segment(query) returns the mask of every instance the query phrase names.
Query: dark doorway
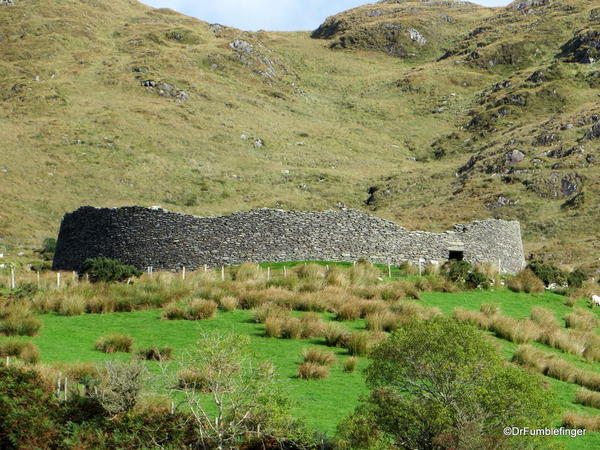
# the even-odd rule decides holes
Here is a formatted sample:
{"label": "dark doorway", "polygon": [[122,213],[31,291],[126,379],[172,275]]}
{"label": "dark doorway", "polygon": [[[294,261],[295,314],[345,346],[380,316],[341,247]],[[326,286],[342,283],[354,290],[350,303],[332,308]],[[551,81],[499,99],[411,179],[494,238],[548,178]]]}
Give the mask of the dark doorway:
{"label": "dark doorway", "polygon": [[464,260],[464,252],[462,251],[456,251],[450,250],[449,253],[449,260],[461,261]]}

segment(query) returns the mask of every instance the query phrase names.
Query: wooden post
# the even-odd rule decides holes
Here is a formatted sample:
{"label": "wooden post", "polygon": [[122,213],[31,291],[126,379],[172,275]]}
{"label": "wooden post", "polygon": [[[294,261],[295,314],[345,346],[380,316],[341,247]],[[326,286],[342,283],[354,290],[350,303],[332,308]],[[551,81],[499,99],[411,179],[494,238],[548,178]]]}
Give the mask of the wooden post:
{"label": "wooden post", "polygon": [[61,276],[60,272],[57,272],[57,276],[56,285],[57,289],[60,289],[61,281]]}
{"label": "wooden post", "polygon": [[14,267],[11,267],[11,289],[16,289],[16,280]]}
{"label": "wooden post", "polygon": [[40,273],[38,270],[36,273],[37,287],[37,289],[40,290]]}
{"label": "wooden post", "polygon": [[61,375],[60,373],[57,379],[57,398],[60,399],[61,385]]}
{"label": "wooden post", "polygon": [[285,265],[283,268],[284,278],[287,278],[287,269]]}
{"label": "wooden post", "polygon": [[391,264],[392,263],[388,262],[388,277],[390,278],[392,277]]}
{"label": "wooden post", "polygon": [[271,269],[269,266],[267,269],[267,279],[270,280],[271,276]]}
{"label": "wooden post", "polygon": [[6,356],[6,366],[8,367],[10,364],[10,356]]}
{"label": "wooden post", "polygon": [[353,261],[353,267],[356,266],[356,261]]}
{"label": "wooden post", "polygon": [[73,281],[76,282],[77,282],[78,278],[77,273],[76,271],[73,271]]}
{"label": "wooden post", "polygon": [[204,264],[204,272],[207,272],[208,270],[208,265],[206,264]]}
{"label": "wooden post", "polygon": [[64,401],[67,401],[68,397],[68,378],[65,378],[64,387]]}
{"label": "wooden post", "polygon": [[225,279],[225,269],[224,265],[222,265],[221,272],[221,280],[224,281]]}
{"label": "wooden post", "polygon": [[330,269],[329,265],[326,265],[326,270],[328,273]]}
{"label": "wooden post", "polygon": [[186,270],[185,265],[182,269],[182,280],[185,280],[186,278]]}
{"label": "wooden post", "polygon": [[499,257],[498,264],[498,275],[501,275],[502,271],[501,273],[501,260]]}

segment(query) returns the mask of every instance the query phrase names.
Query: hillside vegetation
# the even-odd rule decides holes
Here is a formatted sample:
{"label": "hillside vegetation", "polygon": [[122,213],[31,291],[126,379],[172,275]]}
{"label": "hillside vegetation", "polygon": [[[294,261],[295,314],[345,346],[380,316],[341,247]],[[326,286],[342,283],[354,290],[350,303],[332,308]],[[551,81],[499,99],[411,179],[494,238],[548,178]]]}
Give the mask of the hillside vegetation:
{"label": "hillside vegetation", "polygon": [[600,101],[600,9],[594,0],[524,0],[503,8],[488,9],[465,2],[416,2],[386,1],[358,8],[328,19],[316,32],[245,32],[187,17],[171,10],[149,8],[133,0],[20,0],[0,7],[0,199],[0,245],[12,250],[38,245],[42,238],[56,234],[62,214],[87,203],[95,206],[160,205],[170,210],[210,216],[259,207],[325,209],[341,203],[396,221],[409,228],[442,232],[454,223],[489,217],[521,220],[528,252],[559,262],[597,266],[599,218]]}

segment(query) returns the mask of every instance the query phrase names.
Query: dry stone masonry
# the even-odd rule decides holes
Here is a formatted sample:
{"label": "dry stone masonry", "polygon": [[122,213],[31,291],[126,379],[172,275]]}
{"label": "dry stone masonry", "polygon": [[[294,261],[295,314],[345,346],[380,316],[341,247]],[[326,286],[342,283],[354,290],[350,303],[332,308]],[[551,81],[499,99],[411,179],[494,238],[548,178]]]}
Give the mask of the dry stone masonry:
{"label": "dry stone masonry", "polygon": [[236,213],[220,217],[200,217],[170,212],[157,207],[97,208],[86,206],[66,215],[62,220],[53,267],[56,270],[78,270],[86,259],[101,256],[115,258],[142,269],[151,266],[158,270],[195,269],[204,266],[236,265],[246,262],[275,262],[315,260],[338,261],[354,261],[363,258],[375,263],[427,262],[436,261],[441,262],[450,258],[463,258],[472,263],[498,263],[505,274],[521,271],[525,263],[519,222],[488,219],[455,226],[454,230],[443,233],[411,232],[393,222],[349,209],[314,212],[263,209]]}

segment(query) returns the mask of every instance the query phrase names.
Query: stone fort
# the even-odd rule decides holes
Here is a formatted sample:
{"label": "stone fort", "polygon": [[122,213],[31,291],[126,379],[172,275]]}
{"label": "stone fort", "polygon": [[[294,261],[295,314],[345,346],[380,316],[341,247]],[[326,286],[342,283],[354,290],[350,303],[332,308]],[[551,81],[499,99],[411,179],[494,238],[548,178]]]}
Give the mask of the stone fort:
{"label": "stone fort", "polygon": [[101,256],[115,258],[142,269],[151,266],[156,270],[196,269],[205,266],[237,265],[246,262],[327,261],[354,261],[363,258],[375,263],[396,265],[406,261],[414,263],[441,262],[450,259],[463,259],[472,263],[497,263],[503,273],[515,273],[523,269],[525,262],[519,222],[514,221],[492,220],[477,221],[454,226],[454,230],[441,233],[410,231],[393,222],[354,210],[346,209],[312,212],[269,209],[252,210],[219,217],[202,217],[170,212],[158,207],[97,208],[86,206],[64,216],[61,224],[53,266],[53,270],[78,270],[86,259]]}

